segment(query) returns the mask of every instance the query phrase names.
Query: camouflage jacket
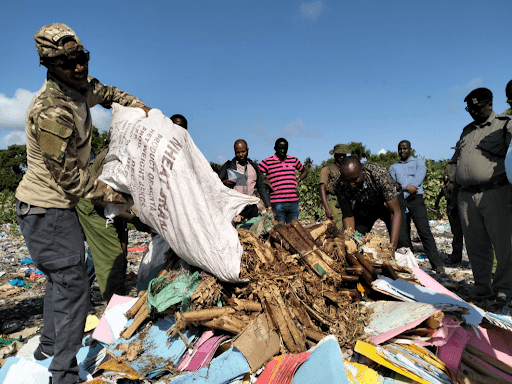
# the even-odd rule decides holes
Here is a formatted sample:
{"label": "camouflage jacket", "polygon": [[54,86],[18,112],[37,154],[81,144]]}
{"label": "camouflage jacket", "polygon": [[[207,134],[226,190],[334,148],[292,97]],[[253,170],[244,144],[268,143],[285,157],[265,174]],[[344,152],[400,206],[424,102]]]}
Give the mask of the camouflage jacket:
{"label": "camouflage jacket", "polygon": [[114,87],[101,84],[97,79],[89,77],[87,85],[80,92],[67,86],[49,75],[42,88],[36,93],[27,113],[25,130],[27,138],[27,155],[28,169],[16,192],[16,197],[20,200],[35,206],[47,208],[69,208],[74,207],[83,193],[84,186],[87,181],[84,172],[87,168],[91,146],[92,123],[90,108],[98,104],[108,109],[115,102],[125,106],[140,107],[145,106],[142,101]]}

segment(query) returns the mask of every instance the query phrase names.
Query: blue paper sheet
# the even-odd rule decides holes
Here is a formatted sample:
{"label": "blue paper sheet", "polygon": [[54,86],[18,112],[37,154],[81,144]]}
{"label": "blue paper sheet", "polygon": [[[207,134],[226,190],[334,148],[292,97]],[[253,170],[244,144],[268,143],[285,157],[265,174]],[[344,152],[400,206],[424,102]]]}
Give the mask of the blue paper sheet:
{"label": "blue paper sheet", "polygon": [[169,381],[167,380],[163,380],[156,383],[157,384],[171,383],[178,384],[184,383],[205,384],[223,384],[228,383],[242,376],[246,373],[250,371],[250,367],[247,361],[241,352],[233,346],[230,349],[211,361],[209,365],[195,372],[190,372],[184,375],[175,378]]}
{"label": "blue paper sheet", "polygon": [[292,384],[330,383],[351,384],[346,373],[340,349],[335,336],[327,336],[312,350],[311,354],[297,370],[293,377]]}
{"label": "blue paper sheet", "polygon": [[[128,340],[120,338],[109,346],[109,351],[115,356],[120,356],[123,352],[116,349],[119,344],[124,343],[128,344],[132,342],[142,341],[144,353],[139,356],[134,360],[126,363],[130,366],[142,376],[151,378],[162,372],[162,368],[171,363],[176,366],[183,355],[186,351],[187,347],[179,335],[170,339],[167,335],[167,331],[175,324],[173,316],[170,318],[157,321],[146,333],[142,332],[133,336]],[[187,331],[183,335],[190,345],[199,337],[199,333]],[[169,339],[169,346],[167,342]]]}

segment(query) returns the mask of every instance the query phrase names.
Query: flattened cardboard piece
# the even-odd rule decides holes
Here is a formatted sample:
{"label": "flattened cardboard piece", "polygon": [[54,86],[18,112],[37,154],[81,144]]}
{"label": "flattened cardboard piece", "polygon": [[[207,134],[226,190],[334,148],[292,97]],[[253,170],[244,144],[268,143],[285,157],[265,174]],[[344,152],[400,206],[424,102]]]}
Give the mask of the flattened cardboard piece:
{"label": "flattened cardboard piece", "polygon": [[[177,365],[179,361],[187,350],[187,346],[178,334],[169,339],[166,333],[171,327],[175,325],[174,315],[167,318],[158,320],[145,332],[137,333],[127,340],[120,338],[108,347],[109,353],[115,357],[120,356],[124,352],[118,349],[118,345],[122,343],[130,344],[133,342],[142,342],[143,353],[139,355],[132,361],[126,363],[137,372],[141,376],[150,378],[164,370],[166,368],[155,363],[155,361],[164,361]],[[198,330],[184,332],[183,334],[188,344],[193,344],[199,337]]]}
{"label": "flattened cardboard piece", "polygon": [[214,336],[208,340],[199,347],[194,355],[191,359],[185,370],[192,371],[196,371],[205,366],[211,361],[219,345],[229,337],[226,336]]}
{"label": "flattened cardboard piece", "polygon": [[292,355],[285,355],[285,359],[276,373],[274,379],[271,381],[278,383],[287,384],[291,384],[294,376],[297,370],[311,354],[310,352],[303,352],[298,354]]}
{"label": "flattened cardboard piece", "polygon": [[[408,359],[402,359],[399,365],[394,364],[398,361],[393,362],[382,356],[378,352],[381,347],[376,347],[371,344],[360,341],[357,342],[354,350],[379,364],[384,366],[404,376],[423,384],[431,384],[431,381],[423,378],[417,375],[416,372],[420,374],[422,371],[425,372],[420,365],[414,364]],[[440,383],[453,384],[453,382],[450,377],[444,375],[443,380],[439,380]]]}
{"label": "flattened cardboard piece", "polygon": [[449,304],[467,309],[468,313],[461,316],[467,323],[477,328],[484,317],[485,312],[479,308],[463,301],[458,300],[444,294],[438,293],[428,288],[418,285],[413,284],[403,279],[399,279],[394,281],[381,275],[378,279],[372,282],[372,288],[379,291],[397,298],[402,301],[411,302],[416,301],[421,303],[440,304]]}
{"label": "flattened cardboard piece", "polygon": [[280,351],[280,337],[276,331],[272,329],[265,314],[262,314],[250,322],[246,329],[242,331],[233,344],[246,358],[253,373],[267,362]]}
{"label": "flattened cardboard piece", "polygon": [[[504,363],[512,366],[512,332],[498,328],[490,329],[479,327],[478,329],[479,337],[474,330],[471,330],[471,334],[467,344],[469,344],[490,356],[494,357]],[[502,377],[506,380],[512,382],[512,377],[489,364],[475,357],[483,365]]]}
{"label": "flattened cardboard piece", "polygon": [[266,366],[264,370],[258,377],[255,383],[253,384],[267,384],[269,383],[275,369],[279,362],[280,361],[276,359],[278,358],[276,358],[267,363]]}
{"label": "flattened cardboard piece", "polygon": [[212,337],[214,336],[214,332],[211,330],[206,330],[201,336],[198,341],[194,344],[193,348],[189,348],[186,353],[178,364],[177,369],[181,371],[185,369],[190,362],[192,358],[197,351],[199,347]]}
{"label": "flattened cardboard piece", "polygon": [[[344,359],[344,364],[347,374],[350,383],[356,383],[375,384],[379,384],[379,375],[376,371],[369,367],[363,364],[348,361]],[[393,379],[393,383],[395,382]]]}
{"label": "flattened cardboard piece", "polygon": [[86,324],[84,330],[85,333],[91,331],[91,330],[96,328],[99,323],[99,320],[96,316],[92,315],[88,315],[86,320]]}
{"label": "flattened cardboard piece", "polygon": [[444,294],[453,298],[460,301],[464,301],[460,297],[446,288],[430,276],[425,272],[419,268],[412,268],[413,273],[423,286],[432,290],[438,293]]}
{"label": "flattened cardboard piece", "polygon": [[[93,338],[100,341],[105,343],[110,344],[114,342],[114,338],[111,331],[106,318],[105,313],[101,318],[95,330],[92,335]],[[108,304],[105,310],[106,311],[110,309],[119,304],[125,303],[133,299],[132,297],[118,295],[114,294]]]}
{"label": "flattened cardboard piece", "polygon": [[36,384],[43,384],[47,383],[50,376],[50,373],[47,368],[41,365],[36,360],[21,358],[19,361],[10,366],[2,382],[6,384],[31,383]]}
{"label": "flattened cardboard piece", "polygon": [[470,332],[466,331],[463,327],[458,327],[455,331],[451,336],[448,341],[445,345],[439,347],[437,357],[442,361],[448,366],[452,372],[456,374],[458,371],[461,358],[463,352],[470,336]]}
{"label": "flattened cardboard piece", "polygon": [[321,340],[317,345],[309,349],[307,353],[311,353],[309,357],[302,363],[293,376],[292,384],[302,384],[321,383],[325,384],[329,383],[348,384],[350,383],[344,366],[340,348],[337,341],[336,337],[332,335],[328,335]]}
{"label": "flattened cardboard piece", "polygon": [[143,379],[143,377],[137,373],[134,369],[124,362],[120,363],[114,358],[112,358],[98,367],[99,370],[106,370],[110,371],[119,372],[123,374],[127,378],[132,380]]}
{"label": "flattened cardboard piece", "polygon": [[370,323],[365,331],[368,334],[372,335],[372,343],[379,344],[388,340],[406,331],[414,328],[435,313],[439,312],[442,308],[436,308],[435,304],[417,303],[378,301],[367,303],[367,305],[372,311],[370,318]]}
{"label": "flattened cardboard piece", "polygon": [[[250,369],[246,359],[242,353],[232,346],[230,349],[213,359],[209,365],[194,372],[190,372],[172,379],[171,383],[178,384],[188,384],[192,383],[197,384],[214,384],[229,383],[238,378],[242,378]],[[159,381],[154,384],[162,384],[167,383],[166,377],[162,377],[160,381]]]}

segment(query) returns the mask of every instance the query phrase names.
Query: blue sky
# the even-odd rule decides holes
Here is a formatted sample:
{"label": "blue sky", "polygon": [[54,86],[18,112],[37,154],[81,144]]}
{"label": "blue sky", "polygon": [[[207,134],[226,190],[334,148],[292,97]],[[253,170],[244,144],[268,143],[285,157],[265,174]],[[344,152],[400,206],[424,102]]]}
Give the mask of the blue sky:
{"label": "blue sky", "polygon": [[[396,150],[399,141],[407,138],[420,156],[438,160],[450,157],[463,127],[471,121],[462,99],[474,88],[487,87],[494,92],[494,111],[502,113],[506,108],[504,88],[512,77],[510,48],[510,1],[437,1],[396,0],[244,1],[66,1],[41,2],[17,0],[3,4],[0,18],[3,31],[0,43],[0,150],[13,143],[24,143],[24,116],[33,94],[41,87],[46,74],[45,67],[39,67],[33,36],[42,25],[54,22],[66,23],[74,29],[91,55],[89,73],[105,84],[113,85],[142,99],[148,106],[162,110],[168,116],[181,112],[188,120],[190,134],[208,161],[220,162],[233,157],[233,142],[241,137],[248,142],[251,158],[260,160],[273,154],[274,140],[283,136],[289,140],[289,153],[302,161],[309,155],[317,165],[329,157],[328,151],[337,143],[360,141],[374,153],[384,150]],[[93,123],[102,130],[108,129],[110,112],[96,106],[93,110]]]}

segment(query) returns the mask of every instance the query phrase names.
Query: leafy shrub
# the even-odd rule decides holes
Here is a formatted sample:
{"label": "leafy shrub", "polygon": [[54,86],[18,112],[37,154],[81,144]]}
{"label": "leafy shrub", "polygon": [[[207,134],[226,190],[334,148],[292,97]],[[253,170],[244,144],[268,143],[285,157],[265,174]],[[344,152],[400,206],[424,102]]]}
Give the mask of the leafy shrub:
{"label": "leafy shrub", "polygon": [[438,212],[434,208],[436,199],[443,185],[442,178],[444,173],[444,169],[449,160],[437,161],[429,159],[425,159],[427,170],[426,176],[423,183],[424,193],[424,197],[427,207],[428,216],[430,220],[442,219],[446,219],[446,200],[442,199],[440,203],[440,208]]}
{"label": "leafy shrub", "polygon": [[7,189],[0,191],[0,224],[4,224],[11,223],[17,225],[17,220],[15,206],[15,192]]}
{"label": "leafy shrub", "polygon": [[27,164],[26,145],[12,145],[4,150],[0,150],[0,190],[8,189],[14,191],[21,180],[27,168]]}
{"label": "leafy shrub", "polygon": [[315,166],[309,165],[310,169],[307,178],[300,182],[298,189],[300,214],[298,219],[302,220],[317,220],[324,216],[324,210],[319,197],[319,181],[321,166]]}

